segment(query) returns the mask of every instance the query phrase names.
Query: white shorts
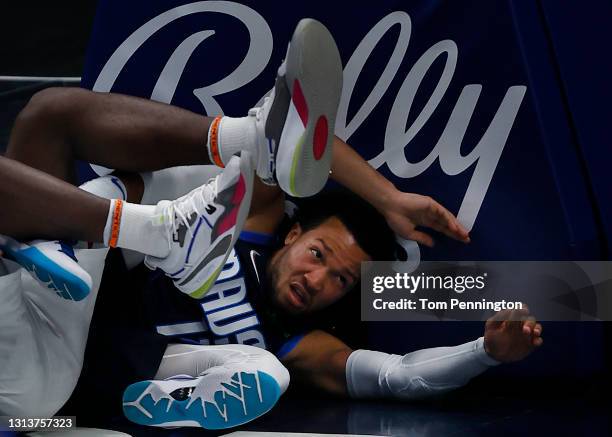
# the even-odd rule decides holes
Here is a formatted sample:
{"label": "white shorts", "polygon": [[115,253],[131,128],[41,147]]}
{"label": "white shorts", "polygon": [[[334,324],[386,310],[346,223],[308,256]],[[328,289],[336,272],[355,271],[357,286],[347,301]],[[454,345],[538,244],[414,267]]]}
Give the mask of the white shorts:
{"label": "white shorts", "polygon": [[63,299],[34,280],[29,273],[12,261],[1,260],[8,272],[0,277],[0,415],[52,417],[70,397],[80,375],[88,333],[108,248],[75,250],[81,266],[91,274],[93,282],[92,291],[88,297],[78,302]]}

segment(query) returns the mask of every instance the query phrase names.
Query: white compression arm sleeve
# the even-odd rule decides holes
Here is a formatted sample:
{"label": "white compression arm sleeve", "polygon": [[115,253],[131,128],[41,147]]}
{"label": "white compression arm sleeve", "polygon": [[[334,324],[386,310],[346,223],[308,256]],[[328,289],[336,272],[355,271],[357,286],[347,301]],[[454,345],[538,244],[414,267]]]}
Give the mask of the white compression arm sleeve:
{"label": "white compression arm sleeve", "polygon": [[442,347],[420,350],[401,356],[366,350],[356,350],[349,356],[346,366],[347,389],[350,396],[356,398],[396,397],[406,399],[416,399],[443,393],[464,385],[472,378],[499,362],[488,355],[484,348],[484,337],[477,340],[453,347]]}

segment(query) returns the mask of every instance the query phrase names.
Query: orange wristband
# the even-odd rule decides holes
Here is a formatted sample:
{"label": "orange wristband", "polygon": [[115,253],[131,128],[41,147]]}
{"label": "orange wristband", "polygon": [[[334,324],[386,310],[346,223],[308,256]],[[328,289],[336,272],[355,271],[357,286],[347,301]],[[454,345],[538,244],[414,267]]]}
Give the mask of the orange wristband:
{"label": "orange wristband", "polygon": [[218,142],[219,126],[222,117],[218,116],[212,121],[210,128],[210,135],[209,148],[210,154],[215,165],[224,168],[225,166],[222,161],[220,155]]}
{"label": "orange wristband", "polygon": [[120,228],[121,216],[123,205],[123,201],[116,198],[115,202],[112,220],[111,236],[109,241],[109,245],[111,248],[115,248],[117,244],[118,240],[119,232]]}

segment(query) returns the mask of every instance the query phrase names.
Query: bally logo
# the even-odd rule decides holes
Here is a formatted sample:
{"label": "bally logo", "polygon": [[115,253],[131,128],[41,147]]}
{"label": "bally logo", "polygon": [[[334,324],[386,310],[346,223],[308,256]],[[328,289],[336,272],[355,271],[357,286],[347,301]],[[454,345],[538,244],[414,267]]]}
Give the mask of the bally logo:
{"label": "bally logo", "polygon": [[[491,119],[490,123],[475,147],[465,157],[459,151],[484,86],[480,84],[468,84],[464,86],[444,128],[429,154],[419,162],[408,162],[404,150],[428,121],[442,100],[452,80],[458,61],[458,48],[454,40],[446,39],[434,44],[420,56],[404,79],[390,109],[384,108],[388,115],[381,150],[368,162],[376,169],[386,164],[394,175],[401,178],[413,178],[421,174],[437,161],[446,175],[454,176],[473,168],[473,174],[467,186],[457,216],[468,230],[472,229],[487,192],[527,89],[524,85],[509,86],[495,114],[478,114],[481,118]],[[248,49],[240,65],[227,76],[214,83],[193,90],[206,114],[224,114],[217,97],[241,88],[257,77],[267,65],[272,55],[273,36],[268,23],[258,12],[248,6],[228,1],[197,1],[173,8],[156,16],[138,28],[117,48],[104,65],[94,85],[93,90],[105,92],[111,91],[117,78],[131,58],[146,41],[170,23],[188,15],[204,13],[226,14],[240,21],[248,31]],[[397,74],[408,49],[412,30],[411,17],[405,11],[394,11],[382,18],[362,39],[350,57],[345,54],[344,86],[336,124],[336,135],[350,143],[351,136],[375,109]],[[186,65],[196,48],[215,32],[204,29],[185,38],[168,58],[151,93],[151,99],[168,103],[172,100]],[[390,29],[398,25],[400,29],[392,53],[367,97],[349,121],[348,110],[356,83],[366,63]],[[435,61],[443,56],[446,60],[442,72],[435,87],[418,115],[411,117],[412,123],[406,128],[413,101],[421,83]],[[403,242],[404,247],[413,255],[420,256],[416,243]]]}

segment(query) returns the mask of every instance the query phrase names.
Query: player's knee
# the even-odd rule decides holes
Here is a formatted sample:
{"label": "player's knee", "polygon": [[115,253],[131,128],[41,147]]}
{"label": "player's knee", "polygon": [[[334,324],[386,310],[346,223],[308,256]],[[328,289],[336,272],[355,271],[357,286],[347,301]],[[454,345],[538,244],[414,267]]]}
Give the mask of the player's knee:
{"label": "player's knee", "polygon": [[87,97],[87,91],[78,88],[52,87],[40,91],[34,94],[26,106],[17,117],[15,126],[26,126],[30,128],[42,127],[47,125],[60,126],[63,121],[66,121],[69,116],[82,105]]}

